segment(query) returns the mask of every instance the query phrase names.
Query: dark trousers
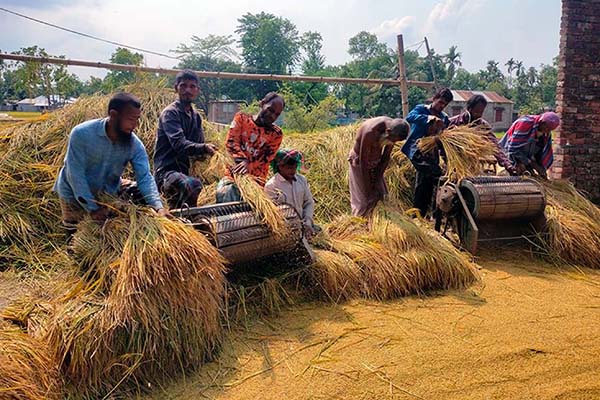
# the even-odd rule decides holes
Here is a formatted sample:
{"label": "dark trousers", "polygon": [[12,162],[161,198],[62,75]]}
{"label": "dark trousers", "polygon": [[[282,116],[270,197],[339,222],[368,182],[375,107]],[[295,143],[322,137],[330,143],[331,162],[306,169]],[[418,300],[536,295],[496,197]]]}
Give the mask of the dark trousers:
{"label": "dark trousers", "polygon": [[439,165],[439,161],[432,157],[427,157],[418,152],[413,155],[412,163],[416,170],[416,176],[413,201],[413,204],[415,208],[419,209],[422,217],[425,217],[431,206],[433,197],[434,189],[442,173],[442,171]]}
{"label": "dark trousers", "polygon": [[179,172],[173,171],[168,171],[161,177],[159,186],[160,191],[165,195],[170,209],[178,209],[186,206],[189,207],[196,207],[198,197],[203,187],[201,180],[197,178],[189,176]]}

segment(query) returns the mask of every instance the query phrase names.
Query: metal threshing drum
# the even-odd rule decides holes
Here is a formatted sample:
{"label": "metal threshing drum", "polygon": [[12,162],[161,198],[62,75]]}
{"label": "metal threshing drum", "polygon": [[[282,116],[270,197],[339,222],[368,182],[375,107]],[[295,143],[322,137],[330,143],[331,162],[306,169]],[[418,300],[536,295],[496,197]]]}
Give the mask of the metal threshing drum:
{"label": "metal threshing drum", "polygon": [[243,202],[233,202],[176,210],[171,210],[172,214],[185,220],[190,225],[207,235],[209,239],[220,251],[225,258],[232,264],[242,264],[251,263],[263,258],[279,254],[286,255],[300,251],[306,251],[303,245],[303,240],[302,222],[297,212],[290,206],[286,204],[278,205],[280,211],[286,220],[289,232],[285,237],[275,238],[270,230],[251,209],[250,204]]}
{"label": "metal threshing drum", "polygon": [[473,217],[478,221],[489,220],[526,219],[533,218],[543,214],[546,203],[545,196],[542,186],[533,179],[517,177],[487,176],[465,178],[460,185],[461,192]]}

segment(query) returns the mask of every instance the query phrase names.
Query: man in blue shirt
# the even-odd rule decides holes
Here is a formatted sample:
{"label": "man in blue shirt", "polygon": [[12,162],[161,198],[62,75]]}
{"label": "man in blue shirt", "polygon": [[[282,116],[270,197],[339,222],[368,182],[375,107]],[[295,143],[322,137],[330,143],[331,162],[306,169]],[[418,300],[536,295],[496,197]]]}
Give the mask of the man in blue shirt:
{"label": "man in blue shirt", "polygon": [[107,118],[87,121],[74,127],[69,136],[68,145],[64,163],[54,187],[60,199],[63,222],[69,238],[75,231],[77,223],[87,214],[97,221],[104,221],[109,215],[109,209],[98,201],[100,194],[117,195],[120,188],[122,174],[128,162],[132,165],[139,189],[146,203],[162,216],[167,216],[150,170],[148,157],[143,142],[132,132],[137,126],[141,111],[140,101],[134,96],[128,93],[117,93],[109,101]]}
{"label": "man in blue shirt", "polygon": [[446,88],[442,88],[433,96],[431,105],[417,105],[407,116],[406,121],[410,123],[411,127],[410,133],[401,150],[411,161],[416,170],[416,177],[413,202],[414,207],[418,209],[424,218],[429,209],[431,204],[434,188],[438,178],[443,174],[439,165],[439,154],[423,154],[418,150],[417,141],[431,132],[438,132],[449,125],[449,120],[448,115],[442,111],[453,99],[452,92]]}
{"label": "man in blue shirt", "polygon": [[180,208],[185,204],[192,207],[197,206],[197,199],[202,187],[201,179],[189,176],[190,164],[190,157],[197,157],[212,156],[217,148],[212,144],[204,143],[205,139],[200,114],[191,106],[199,94],[198,77],[192,70],[183,70],[176,75],[175,88],[179,98],[163,110],[159,118],[154,158],[154,174],[158,188],[166,197],[171,208]]}

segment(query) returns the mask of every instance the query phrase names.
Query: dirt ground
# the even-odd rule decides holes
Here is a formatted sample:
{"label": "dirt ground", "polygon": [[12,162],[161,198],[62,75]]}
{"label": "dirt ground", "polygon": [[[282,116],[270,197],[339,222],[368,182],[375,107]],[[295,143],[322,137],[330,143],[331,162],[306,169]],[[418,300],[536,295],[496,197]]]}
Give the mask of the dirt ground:
{"label": "dirt ground", "polygon": [[318,303],[298,304],[275,316],[255,319],[244,329],[233,330],[227,335],[221,355],[194,375],[164,388],[157,388],[153,399],[493,399],[600,399],[600,271],[550,267],[523,254],[489,251],[477,261],[482,267],[483,281],[467,290],[441,293],[386,302],[358,301],[337,305]]}
{"label": "dirt ground", "polygon": [[[467,290],[430,294],[426,297],[412,297],[386,302],[360,300],[336,305],[317,302],[297,304],[274,316],[250,319],[244,328],[233,328],[226,336],[221,353],[215,361],[204,366],[197,372],[166,387],[154,387],[154,394],[146,400],[174,399],[484,399],[600,399],[600,271],[552,267],[521,253],[488,251],[476,261],[481,265],[482,281]],[[0,308],[26,293],[46,293],[58,276],[29,278],[25,275],[5,270],[0,275]]]}

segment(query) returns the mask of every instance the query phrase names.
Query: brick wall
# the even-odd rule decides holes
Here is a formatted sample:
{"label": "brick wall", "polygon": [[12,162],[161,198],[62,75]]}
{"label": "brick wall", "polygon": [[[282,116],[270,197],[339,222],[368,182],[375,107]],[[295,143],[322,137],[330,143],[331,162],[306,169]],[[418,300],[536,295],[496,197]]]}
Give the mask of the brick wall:
{"label": "brick wall", "polygon": [[555,160],[550,175],[555,178],[569,178],[579,188],[588,192],[594,201],[600,201],[600,0],[562,0],[561,34],[558,77],[557,98],[557,111],[561,118],[561,125],[554,137],[555,149]]}

